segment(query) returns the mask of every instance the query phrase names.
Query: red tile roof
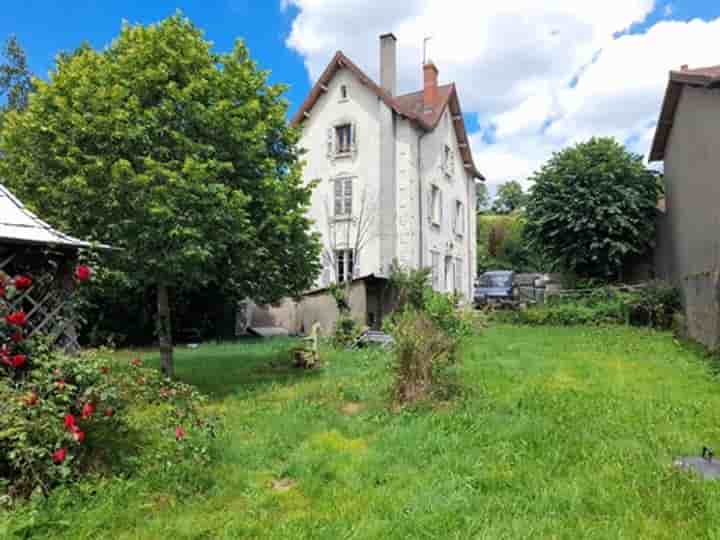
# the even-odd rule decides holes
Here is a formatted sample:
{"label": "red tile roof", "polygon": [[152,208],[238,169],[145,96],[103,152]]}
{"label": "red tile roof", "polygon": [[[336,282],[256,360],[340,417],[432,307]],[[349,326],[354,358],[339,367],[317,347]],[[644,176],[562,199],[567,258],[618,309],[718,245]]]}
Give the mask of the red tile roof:
{"label": "red tile roof", "polygon": [[433,104],[432,111],[428,113],[424,112],[423,91],[397,96],[393,96],[377,84],[339,50],[328,65],[291,121],[292,126],[299,126],[310,112],[312,108],[320,97],[327,89],[328,84],[340,69],[345,68],[351,72],[389,107],[398,114],[413,122],[425,131],[431,131],[435,129],[444,111],[449,107],[452,115],[458,142],[465,165],[474,177],[483,180],[483,176],[475,166],[457,94],[455,83],[439,86],[437,103]]}
{"label": "red tile roof", "polygon": [[649,161],[659,161],[664,159],[666,146],[674,121],[675,113],[684,85],[705,87],[707,88],[720,86],[720,65],[706,67],[688,69],[684,66],[680,71],[670,71],[669,78],[649,157]]}

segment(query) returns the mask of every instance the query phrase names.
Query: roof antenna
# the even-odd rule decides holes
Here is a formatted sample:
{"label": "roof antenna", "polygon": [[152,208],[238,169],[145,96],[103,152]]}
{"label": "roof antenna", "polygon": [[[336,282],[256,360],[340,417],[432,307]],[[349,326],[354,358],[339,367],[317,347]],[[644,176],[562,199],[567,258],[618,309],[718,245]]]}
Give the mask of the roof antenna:
{"label": "roof antenna", "polygon": [[424,65],[428,63],[428,54],[427,56],[428,43],[431,39],[432,41],[432,36],[428,36],[424,38],[423,43],[423,65]]}

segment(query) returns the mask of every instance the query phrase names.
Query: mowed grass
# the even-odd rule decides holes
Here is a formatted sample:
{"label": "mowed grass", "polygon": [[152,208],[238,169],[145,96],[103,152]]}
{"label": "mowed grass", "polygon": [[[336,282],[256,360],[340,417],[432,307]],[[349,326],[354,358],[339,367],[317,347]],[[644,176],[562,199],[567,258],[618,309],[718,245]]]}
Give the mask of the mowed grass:
{"label": "mowed grass", "polygon": [[213,346],[177,351],[177,375],[211,395],[214,407],[226,415],[226,430],[218,461],[209,469],[171,480],[150,477],[87,483],[35,507],[28,534],[39,538],[178,539],[253,538],[272,539],[665,538],[720,538],[720,483],[700,480],[671,466],[675,456],[699,453],[701,446],[720,444],[720,386],[705,359],[674,342],[670,335],[628,328],[540,328],[501,326],[491,328],[467,345],[459,375],[463,390],[450,401],[403,411],[391,410],[388,390],[391,380],[383,353],[325,353],[329,366],[312,373],[289,368],[288,341]]}

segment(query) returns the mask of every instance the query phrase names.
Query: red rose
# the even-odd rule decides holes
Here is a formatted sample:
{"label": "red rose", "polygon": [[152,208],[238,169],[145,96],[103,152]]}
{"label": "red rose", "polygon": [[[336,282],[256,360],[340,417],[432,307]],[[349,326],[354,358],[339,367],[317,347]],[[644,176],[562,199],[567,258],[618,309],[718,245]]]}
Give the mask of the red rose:
{"label": "red rose", "polygon": [[184,438],[186,434],[184,428],[183,430],[182,426],[177,426],[175,432],[177,442]]}
{"label": "red rose", "polygon": [[83,407],[82,409],[81,416],[83,419],[87,419],[91,417],[96,409],[92,403],[86,403]]}
{"label": "red rose", "polygon": [[102,366],[100,369],[101,373],[105,375],[109,373],[109,367],[105,366]]}
{"label": "red rose", "polygon": [[61,448],[57,450],[52,454],[53,463],[59,464],[63,462],[66,458],[67,453],[67,449],[65,448]]}
{"label": "red rose", "polygon": [[65,385],[66,384],[64,380],[60,380],[56,382],[57,387],[61,390],[64,389]]}
{"label": "red rose", "polygon": [[67,429],[72,430],[75,426],[76,428],[76,421],[75,417],[71,414],[66,414],[64,421],[64,425]]}
{"label": "red rose", "polygon": [[132,365],[136,367],[139,367],[142,363],[141,359],[138,357],[139,358],[134,358],[131,362]]}
{"label": "red rose", "polygon": [[27,360],[27,356],[25,355],[20,354],[13,356],[10,360],[10,362],[13,368],[18,369],[22,367],[26,362]]}
{"label": "red rose", "polygon": [[24,311],[20,311],[14,312],[6,316],[6,320],[9,325],[16,326],[20,327],[25,325],[27,322],[27,317]]}
{"label": "red rose", "polygon": [[91,268],[85,265],[78,265],[75,269],[75,275],[76,279],[80,282],[84,282],[90,279],[92,272]]}
{"label": "red rose", "polygon": [[105,410],[104,414],[106,417],[110,417],[113,416],[114,412],[112,408],[113,407],[107,407]]}
{"label": "red rose", "polygon": [[25,398],[25,402],[27,406],[33,406],[37,404],[39,400],[39,396],[35,391]]}
{"label": "red rose", "polygon": [[32,285],[32,281],[29,277],[25,276],[19,276],[14,279],[14,283],[15,287],[19,290],[27,289],[28,288]]}

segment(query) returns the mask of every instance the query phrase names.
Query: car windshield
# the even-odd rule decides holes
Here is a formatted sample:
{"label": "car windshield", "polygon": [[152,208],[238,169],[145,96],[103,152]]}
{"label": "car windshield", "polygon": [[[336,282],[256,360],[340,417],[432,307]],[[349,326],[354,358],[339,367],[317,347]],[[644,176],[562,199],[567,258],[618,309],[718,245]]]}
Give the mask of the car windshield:
{"label": "car windshield", "polygon": [[511,275],[507,274],[485,274],[480,277],[480,287],[491,288],[498,288],[509,287],[512,285],[511,280]]}

